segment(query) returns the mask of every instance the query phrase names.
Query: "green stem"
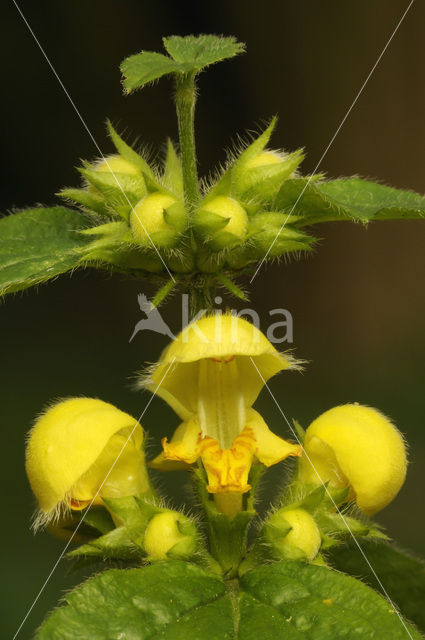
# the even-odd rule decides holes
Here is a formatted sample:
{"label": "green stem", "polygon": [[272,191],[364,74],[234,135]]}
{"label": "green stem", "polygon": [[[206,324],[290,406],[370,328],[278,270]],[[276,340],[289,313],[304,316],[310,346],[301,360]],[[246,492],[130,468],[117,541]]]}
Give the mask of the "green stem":
{"label": "green stem", "polygon": [[178,74],[176,77],[176,93],[175,95],[182,166],[185,203],[190,212],[196,205],[200,196],[197,172],[197,166],[195,146],[194,125],[194,117],[196,97],[196,90],[194,78],[196,74],[192,73]]}

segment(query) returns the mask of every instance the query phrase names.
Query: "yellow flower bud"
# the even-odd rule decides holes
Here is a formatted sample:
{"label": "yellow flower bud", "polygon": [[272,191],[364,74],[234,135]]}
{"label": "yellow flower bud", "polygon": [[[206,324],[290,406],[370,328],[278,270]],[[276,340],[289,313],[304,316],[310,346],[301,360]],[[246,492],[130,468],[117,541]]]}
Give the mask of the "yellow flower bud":
{"label": "yellow flower bud", "polygon": [[399,491],[405,479],[407,462],[404,442],[401,434],[387,418],[375,409],[355,404],[347,404],[330,409],[313,421],[307,430],[304,444],[305,452],[300,462],[301,468],[301,479],[306,483],[318,484],[322,482],[328,482],[330,487],[350,487],[350,498],[355,499],[360,509],[367,514],[372,514],[382,509],[393,500]]}
{"label": "yellow flower bud", "polygon": [[41,511],[35,523],[41,525],[57,519],[66,508],[82,509],[92,502],[96,504],[102,503],[101,497],[113,498],[144,493],[150,489],[142,450],[143,430],[135,419],[106,402],[91,398],[72,398],[60,402],[48,409],[36,422],[29,436],[26,454],[26,470],[33,491],[38,501]]}
{"label": "yellow flower bud", "polygon": [[[270,524],[277,530],[281,525],[283,535],[280,539],[275,533],[273,541],[273,546],[286,557],[290,557],[295,559],[301,555],[306,557],[308,560],[312,560],[316,557],[321,545],[321,537],[319,529],[313,517],[305,509],[297,508],[296,509],[280,510],[273,515],[270,520]],[[284,534],[288,524],[291,528],[288,533]]]}
{"label": "yellow flower bud", "polygon": [[223,230],[241,239],[245,237],[247,231],[248,221],[248,217],[244,208],[240,205],[238,201],[233,198],[226,196],[216,196],[204,205],[205,210],[225,218],[229,218],[229,221]]}
{"label": "yellow flower bud", "polygon": [[108,156],[98,164],[96,165],[95,170],[101,172],[120,173],[131,174],[135,175],[140,173],[136,167],[120,155],[112,155]]}
{"label": "yellow flower bud", "polygon": [[188,557],[195,552],[196,544],[196,531],[195,526],[187,517],[180,513],[171,511],[168,511],[154,516],[149,523],[146,529],[143,542],[143,546],[150,560],[163,560],[170,556],[181,558]]}
{"label": "yellow flower bud", "polygon": [[277,164],[282,161],[282,157],[278,153],[271,151],[263,151],[256,156],[250,159],[245,165],[247,169],[251,169],[268,165],[273,164]]}
{"label": "yellow flower bud", "polygon": [[163,193],[156,192],[148,195],[137,203],[131,212],[130,217],[130,223],[134,238],[142,245],[151,246],[150,237],[158,247],[168,245],[168,241],[174,239],[176,235],[176,227],[170,224],[166,218],[166,210],[178,202],[173,196]]}

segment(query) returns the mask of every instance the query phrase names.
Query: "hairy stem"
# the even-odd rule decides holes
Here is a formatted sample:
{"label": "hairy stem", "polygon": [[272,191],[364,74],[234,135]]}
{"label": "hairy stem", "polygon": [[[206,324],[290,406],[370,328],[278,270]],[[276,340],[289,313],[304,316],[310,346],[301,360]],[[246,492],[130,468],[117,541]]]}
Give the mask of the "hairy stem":
{"label": "hairy stem", "polygon": [[200,198],[197,170],[194,129],[194,117],[196,98],[196,91],[194,78],[195,74],[193,73],[178,74],[176,80],[176,93],[175,95],[179,136],[183,175],[183,180],[185,203],[190,212],[196,205]]}

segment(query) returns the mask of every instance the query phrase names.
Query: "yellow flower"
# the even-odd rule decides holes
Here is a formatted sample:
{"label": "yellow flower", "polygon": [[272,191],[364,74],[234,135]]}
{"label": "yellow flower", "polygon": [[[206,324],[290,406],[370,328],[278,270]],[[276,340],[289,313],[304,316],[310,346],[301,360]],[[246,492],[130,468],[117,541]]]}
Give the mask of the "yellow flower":
{"label": "yellow flower", "polygon": [[212,493],[232,493],[241,494],[249,491],[248,476],[254,457],[268,467],[290,456],[300,456],[301,448],[278,437],[271,432],[260,415],[252,407],[265,381],[280,371],[296,365],[290,358],[279,353],[262,333],[249,322],[235,316],[218,314],[203,318],[185,328],[163,353],[148,379],[143,384],[163,398],[183,420],[170,442],[163,438],[163,453],[151,463],[154,467],[166,469],[174,468],[179,463],[192,464],[200,457],[208,474],[208,491]]}
{"label": "yellow flower", "polygon": [[101,505],[103,496],[112,498],[143,493],[149,490],[149,486],[142,448],[143,430],[135,419],[106,402],[91,398],[71,398],[53,405],[37,420],[29,436],[26,454],[26,470],[33,491],[38,501],[41,510],[36,524],[44,524],[56,519],[67,509],[81,509],[92,503]]}
{"label": "yellow flower", "polygon": [[407,462],[404,442],[401,434],[387,418],[375,409],[355,404],[348,404],[333,408],[318,417],[307,429],[304,446],[306,455],[301,459],[301,477],[304,482],[317,484],[321,481],[328,482],[330,487],[350,487],[350,497],[356,501],[361,510],[368,514],[372,514],[380,510],[392,501],[402,486],[405,479]]}

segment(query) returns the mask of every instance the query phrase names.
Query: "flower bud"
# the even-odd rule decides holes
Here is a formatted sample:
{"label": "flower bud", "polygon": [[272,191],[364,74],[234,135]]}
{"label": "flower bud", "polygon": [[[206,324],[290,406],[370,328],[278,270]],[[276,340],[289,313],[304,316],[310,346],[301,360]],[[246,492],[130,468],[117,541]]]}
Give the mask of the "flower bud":
{"label": "flower bud", "polygon": [[121,173],[126,174],[133,174],[135,175],[140,173],[136,167],[123,157],[119,155],[112,155],[108,156],[100,162],[95,166],[95,170],[99,172]]}
{"label": "flower bud", "polygon": [[256,156],[248,160],[245,166],[247,169],[251,169],[281,162],[282,158],[277,152],[269,151],[263,151]]}
{"label": "flower bud", "polygon": [[210,246],[217,251],[226,247],[237,243],[245,239],[248,226],[248,217],[246,211],[237,200],[228,196],[219,195],[204,203],[195,215],[194,224],[195,228],[201,236],[207,237],[210,242]]}
{"label": "flower bud", "polygon": [[287,179],[293,174],[303,159],[303,154],[301,150],[295,152],[290,154],[282,153],[266,150],[246,159],[238,169],[235,179],[235,189],[238,194],[243,195],[244,199],[256,196],[267,199],[274,199],[283,183]]}
{"label": "flower bud", "polygon": [[26,454],[26,470],[33,491],[38,501],[41,511],[35,524],[45,524],[56,519],[68,508],[79,510],[91,504],[102,504],[102,497],[113,498],[147,493],[149,486],[142,448],[143,430],[135,419],[106,402],[91,398],[72,398],[53,405],[37,420],[29,436]]}
{"label": "flower bud", "polygon": [[183,206],[175,197],[165,193],[155,192],[148,195],[137,203],[131,212],[130,217],[130,224],[134,238],[141,246],[152,246],[152,242],[158,247],[166,248],[174,246],[178,237],[185,228],[187,215]]}
{"label": "flower bud", "polygon": [[310,561],[314,559],[319,551],[321,544],[321,535],[318,527],[314,519],[309,512],[301,508],[293,509],[281,509],[271,516],[266,525],[266,536],[269,542],[271,542],[274,552],[284,557],[292,559],[297,559],[306,558]]}
{"label": "flower bud", "polygon": [[182,559],[187,558],[194,554],[196,548],[197,532],[194,523],[188,518],[179,512],[171,511],[156,514],[150,521],[146,529],[143,542],[143,546],[150,561],[163,560],[169,558],[177,558]]}
{"label": "flower bud", "polygon": [[350,487],[350,498],[355,500],[362,511],[367,514],[372,514],[382,509],[394,499],[404,482],[407,464],[405,445],[401,434],[387,418],[375,409],[355,404],[347,404],[330,409],[313,421],[306,432],[304,445],[305,453],[300,462],[301,480],[306,483],[317,484],[327,481],[330,488]]}

